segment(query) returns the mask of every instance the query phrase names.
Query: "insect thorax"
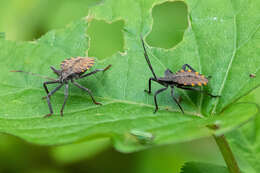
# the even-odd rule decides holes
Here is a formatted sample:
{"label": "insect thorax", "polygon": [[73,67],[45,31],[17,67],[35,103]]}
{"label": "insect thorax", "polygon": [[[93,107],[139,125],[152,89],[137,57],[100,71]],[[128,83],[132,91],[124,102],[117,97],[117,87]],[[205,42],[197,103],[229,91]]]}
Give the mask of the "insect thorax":
{"label": "insect thorax", "polygon": [[66,70],[68,71],[62,71],[61,73],[60,80],[64,81],[65,80],[75,78],[77,78],[81,75],[78,73],[74,73],[73,71],[69,70],[70,71]]}

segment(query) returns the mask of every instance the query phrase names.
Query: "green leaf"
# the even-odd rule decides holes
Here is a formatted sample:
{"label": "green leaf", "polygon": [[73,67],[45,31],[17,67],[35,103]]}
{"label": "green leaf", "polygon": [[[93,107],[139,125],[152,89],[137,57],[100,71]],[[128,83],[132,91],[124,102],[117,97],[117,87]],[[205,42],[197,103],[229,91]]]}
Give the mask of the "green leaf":
{"label": "green leaf", "polygon": [[181,173],[210,173],[208,172],[213,173],[229,173],[228,169],[226,167],[218,165],[208,163],[192,162],[187,162],[182,168],[182,169]]}
{"label": "green leaf", "polygon": [[[251,121],[240,128],[227,134],[227,138],[236,157],[239,162],[239,165],[241,169],[248,173],[256,173],[260,171],[260,133],[259,129],[260,125],[260,119],[259,115],[255,117],[253,121]],[[260,105],[260,88],[258,88],[251,93],[247,96],[242,99],[241,102],[243,102],[250,101],[255,102]]]}
{"label": "green leaf", "polygon": [[[161,109],[154,115],[153,96],[142,91],[148,87],[148,79],[152,76],[143,55],[143,51],[140,40],[140,33],[145,36],[152,28],[151,8],[155,5],[166,1],[122,1],[108,0],[92,9],[88,18],[73,23],[63,30],[49,32],[39,40],[34,42],[13,42],[0,40],[0,57],[2,68],[0,87],[0,131],[18,136],[30,142],[47,145],[55,145],[75,142],[80,140],[107,137],[112,138],[114,146],[120,151],[129,152],[158,145],[188,141],[214,134],[219,135],[231,130],[252,119],[259,111],[257,105],[250,103],[232,104],[238,99],[260,84],[260,80],[253,80],[248,75],[253,72],[257,75],[256,79],[260,76],[259,67],[260,63],[259,58],[260,53],[259,44],[259,19],[249,14],[256,14],[260,3],[255,1],[236,3],[223,1],[210,1],[204,2],[196,1],[187,1],[190,22],[190,26],[185,32],[183,41],[173,49],[149,48],[149,55],[153,66],[158,76],[163,76],[163,72],[167,67],[175,71],[179,70],[183,64],[189,64],[201,73],[212,76],[209,86],[202,88],[221,97],[213,98],[194,92],[185,92],[179,89],[175,94],[183,98],[181,103],[186,114],[182,114],[168,92],[158,95],[158,102]],[[42,118],[49,111],[45,100],[40,99],[45,95],[42,85],[43,79],[28,75],[8,72],[12,70],[23,70],[55,77],[49,68],[50,64],[58,68],[60,62],[66,58],[74,56],[84,56],[89,47],[86,33],[91,17],[109,22],[124,20],[124,53],[118,53],[101,61],[97,61],[96,68],[102,68],[112,63],[112,68],[104,73],[98,73],[78,82],[92,90],[97,101],[102,102],[103,106],[95,106],[86,93],[71,85],[70,96],[64,111],[64,117],[59,117],[59,110],[62,106],[64,97],[61,89],[51,98],[55,114],[51,117],[46,119]],[[132,130],[137,130],[143,134],[152,134],[148,142],[142,142],[131,135]],[[153,93],[160,87],[156,84],[152,84]],[[217,130],[207,127],[217,125]],[[147,136],[141,136],[142,140]]]}

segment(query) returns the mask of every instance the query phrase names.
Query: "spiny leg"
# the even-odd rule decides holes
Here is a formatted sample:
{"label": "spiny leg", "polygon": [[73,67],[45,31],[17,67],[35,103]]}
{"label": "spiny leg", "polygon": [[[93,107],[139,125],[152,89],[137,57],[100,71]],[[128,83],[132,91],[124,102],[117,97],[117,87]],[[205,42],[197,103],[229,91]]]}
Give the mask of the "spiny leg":
{"label": "spiny leg", "polygon": [[213,95],[209,93],[206,91],[202,90],[198,88],[192,88],[181,86],[176,86],[179,88],[187,90],[195,91],[204,93],[212,97],[221,97],[217,95]]}
{"label": "spiny leg", "polygon": [[175,87],[171,86],[171,95],[173,99],[179,107],[184,115],[184,112],[180,104],[179,105],[179,101],[175,98],[174,93],[174,88]]}
{"label": "spiny leg", "polygon": [[143,90],[149,94],[151,93],[151,80],[155,81],[156,82],[158,81],[154,78],[153,77],[149,78],[149,86],[148,90]]}
{"label": "spiny leg", "polygon": [[98,72],[101,71],[105,72],[105,71],[109,69],[112,65],[108,65],[105,69],[97,69],[89,73],[85,74],[79,77],[82,78],[89,76]]}
{"label": "spiny leg", "polygon": [[[48,96],[49,92],[49,91],[47,87],[48,84],[52,84],[59,83],[59,80],[54,80],[56,81],[47,81],[43,83],[43,86]],[[43,97],[43,99],[47,98],[45,97],[47,96]]]}
{"label": "spiny leg", "polygon": [[155,109],[154,113],[156,113],[158,110],[157,98],[156,98],[158,94],[162,92],[163,91],[164,91],[169,87],[167,86],[166,88],[162,88],[156,91],[154,97]]}
{"label": "spiny leg", "polygon": [[196,72],[196,70],[195,70],[188,64],[184,64],[182,67],[183,70],[186,71],[186,67],[188,67],[192,72]]}
{"label": "spiny leg", "polygon": [[76,82],[72,80],[71,82],[76,86],[81,89],[83,89],[83,90],[88,92],[88,93],[91,97],[92,100],[94,104],[101,105],[103,105],[101,103],[97,102],[96,101],[92,95],[92,91],[91,93],[90,89],[86,88],[82,86]]}
{"label": "spiny leg", "polygon": [[53,70],[54,73],[58,76],[62,75],[61,74],[61,70],[58,70],[53,67],[54,66],[50,66],[51,70]]}
{"label": "spiny leg", "polygon": [[63,112],[66,102],[68,98],[68,94],[69,90],[68,92],[69,84],[67,83],[65,84],[64,97],[65,95],[64,99],[64,103],[63,103],[61,111],[60,110],[61,116],[63,116]]}
{"label": "spiny leg", "polygon": [[46,98],[47,100],[48,105],[50,112],[49,114],[45,115],[45,117],[48,117],[52,115],[53,113],[53,111],[50,100],[50,96],[52,95],[64,85],[64,83],[62,83],[53,90],[49,93],[48,94]]}

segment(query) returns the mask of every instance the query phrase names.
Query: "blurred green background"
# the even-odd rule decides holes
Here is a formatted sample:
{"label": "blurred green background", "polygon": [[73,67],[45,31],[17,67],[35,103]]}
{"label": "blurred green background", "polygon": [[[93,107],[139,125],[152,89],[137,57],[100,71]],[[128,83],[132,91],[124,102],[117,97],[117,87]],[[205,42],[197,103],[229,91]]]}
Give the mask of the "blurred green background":
{"label": "blurred green background", "polygon": [[[178,173],[182,165],[187,161],[201,161],[225,165],[216,144],[212,138],[203,139],[182,144],[157,147],[148,150],[130,154],[125,154],[115,151],[111,146],[111,141],[108,139],[103,139],[62,146],[48,147],[31,145],[15,137],[3,134],[0,134],[0,173],[26,173],[68,173],[83,172],[98,173],[105,172],[148,173],[156,173],[160,172],[169,173]],[[11,0],[1,0],[0,11],[0,32],[5,32],[5,37],[7,40],[22,41],[29,41],[37,39],[50,30],[62,28],[73,21],[88,15],[88,8],[101,2],[94,0]],[[188,25],[187,12],[187,8],[184,2],[169,2],[158,5],[153,8],[152,14],[154,22],[152,31],[148,35],[146,40],[150,45],[165,48],[172,48],[182,40],[183,34]],[[87,33],[91,39],[91,45],[88,52],[88,56],[94,56],[100,59],[110,56],[119,51],[124,52],[124,42],[123,35],[124,21],[118,21],[110,23],[100,20],[93,20],[90,24]]]}

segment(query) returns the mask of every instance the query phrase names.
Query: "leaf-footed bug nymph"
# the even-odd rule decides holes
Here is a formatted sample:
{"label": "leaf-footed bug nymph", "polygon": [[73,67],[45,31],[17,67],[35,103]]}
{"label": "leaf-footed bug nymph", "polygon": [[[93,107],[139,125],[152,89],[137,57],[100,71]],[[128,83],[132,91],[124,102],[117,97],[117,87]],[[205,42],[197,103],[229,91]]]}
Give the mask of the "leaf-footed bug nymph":
{"label": "leaf-footed bug nymph", "polygon": [[[80,79],[94,74],[100,71],[104,72],[109,69],[112,65],[108,65],[106,68],[102,69],[97,69],[89,73],[85,74],[84,73],[91,68],[94,64],[94,58],[86,57],[75,57],[68,59],[67,59],[61,62],[60,66],[62,70],[57,70],[52,66],[50,67],[53,71],[58,77],[58,79],[53,79],[49,81],[43,82],[43,86],[47,94],[46,98],[50,112],[50,113],[45,116],[46,117],[50,117],[53,113],[53,109],[50,101],[50,97],[64,85],[65,85],[65,89],[64,94],[65,96],[63,104],[60,112],[61,116],[63,116],[63,112],[66,102],[68,98],[68,95],[69,81],[77,87],[87,92],[90,96],[94,104],[101,105],[101,103],[97,102],[96,101],[93,96],[91,90],[81,85],[74,80],[79,79]],[[60,84],[56,87],[56,88],[49,92],[47,85],[51,84],[55,84],[56,83]],[[26,73],[38,76],[41,76],[36,74],[28,72],[25,72]],[[14,72],[23,72],[25,71],[11,71]]]}
{"label": "leaf-footed bug nymph", "polygon": [[[170,85],[171,91],[171,96],[178,106],[182,112],[183,113],[184,113],[183,109],[180,104],[178,100],[178,99],[175,98],[174,93],[174,87],[180,88],[186,90],[190,90],[195,91],[202,92],[212,97],[220,97],[211,94],[206,91],[201,90],[198,88],[194,88],[194,86],[198,86],[207,85],[209,79],[204,76],[205,75],[200,74],[193,69],[190,65],[186,64],[183,65],[181,70],[177,72],[174,74],[171,70],[167,69],[166,69],[164,73],[164,77],[160,77],[158,78],[155,74],[149,59],[148,56],[142,36],[141,37],[142,44],[144,51],[144,56],[151,71],[153,75],[153,77],[149,78],[149,89],[144,91],[150,94],[151,92],[151,81],[153,81],[159,83],[159,84],[164,86],[164,88],[162,88],[156,91],[154,95],[155,110],[154,113],[158,112],[157,95],[160,93],[166,90]],[[188,68],[188,70],[185,69]]]}

